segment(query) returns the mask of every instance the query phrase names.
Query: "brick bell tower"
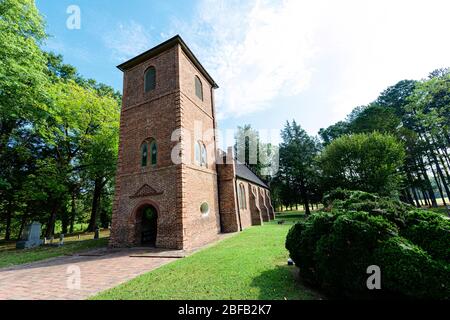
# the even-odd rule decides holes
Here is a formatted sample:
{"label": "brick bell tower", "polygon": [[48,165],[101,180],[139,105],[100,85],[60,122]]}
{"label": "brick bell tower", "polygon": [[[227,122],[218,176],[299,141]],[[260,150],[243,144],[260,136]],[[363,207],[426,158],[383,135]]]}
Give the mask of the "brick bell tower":
{"label": "brick bell tower", "polygon": [[167,41],[132,59],[117,67],[124,73],[123,96],[123,106],[121,112],[119,154],[111,230],[110,247],[121,247],[148,245],[162,248],[183,249],[191,249],[214,240],[220,232],[220,223],[216,164],[215,117],[213,92],[218,86],[179,36],[175,36]]}

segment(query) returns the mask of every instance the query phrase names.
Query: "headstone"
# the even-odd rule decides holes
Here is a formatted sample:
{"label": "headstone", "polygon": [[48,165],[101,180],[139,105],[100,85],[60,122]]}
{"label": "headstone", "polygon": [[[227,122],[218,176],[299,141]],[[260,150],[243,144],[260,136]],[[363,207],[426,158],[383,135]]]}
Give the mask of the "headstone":
{"label": "headstone", "polygon": [[19,249],[26,249],[40,246],[44,242],[40,239],[41,229],[41,224],[37,222],[33,222],[25,227],[23,231],[21,236],[21,240],[16,243],[16,248]]}
{"label": "headstone", "polygon": [[98,226],[95,230],[94,239],[99,239],[99,229]]}
{"label": "headstone", "polygon": [[288,260],[288,265],[290,266],[294,265],[294,263],[292,259],[290,257]]}
{"label": "headstone", "polygon": [[59,244],[60,246],[64,245],[64,234],[61,234],[60,236],[60,240]]}

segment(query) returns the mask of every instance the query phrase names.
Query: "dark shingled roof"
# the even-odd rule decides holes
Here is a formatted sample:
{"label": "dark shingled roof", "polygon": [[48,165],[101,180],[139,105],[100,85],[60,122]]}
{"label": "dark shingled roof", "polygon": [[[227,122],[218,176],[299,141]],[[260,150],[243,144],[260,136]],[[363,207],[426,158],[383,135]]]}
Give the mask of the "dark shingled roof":
{"label": "dark shingled roof", "polygon": [[236,161],[235,169],[236,171],[235,173],[237,177],[248,181],[263,187],[269,189],[269,188],[266,183],[265,183],[253,172],[244,164],[240,163],[241,162]]}
{"label": "dark shingled roof", "polygon": [[151,58],[156,56],[177,44],[179,44],[182,49],[185,53],[190,59],[197,68],[216,90],[219,87],[216,83],[192,52],[180,36],[176,35],[170,39],[147,51],[117,66],[121,71],[125,71]]}

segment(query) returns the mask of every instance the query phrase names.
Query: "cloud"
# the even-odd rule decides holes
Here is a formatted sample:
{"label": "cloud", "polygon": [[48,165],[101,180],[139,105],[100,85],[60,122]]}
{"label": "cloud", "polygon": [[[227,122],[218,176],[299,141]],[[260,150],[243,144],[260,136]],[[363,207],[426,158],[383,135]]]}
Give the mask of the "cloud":
{"label": "cloud", "polygon": [[424,77],[433,69],[450,65],[450,42],[445,41],[450,25],[448,17],[449,1],[381,0],[368,2],[359,0],[325,1],[288,0],[271,2],[260,0],[243,1],[221,0],[201,0],[194,16],[188,21],[174,21],[171,34],[180,33],[220,85],[216,95],[218,113],[221,118],[238,117],[271,108],[281,108],[277,103],[287,97],[307,97],[308,105],[295,106],[301,110],[312,109],[322,117],[317,123],[336,121],[342,118],[356,106],[371,103],[385,87],[407,78],[418,79]]}
{"label": "cloud", "polygon": [[179,21],[175,22],[175,29],[180,30],[183,36],[219,84],[220,88],[217,93],[218,118],[236,117],[266,109],[276,97],[298,94],[308,87],[313,69],[308,66],[308,61],[314,53],[309,34],[314,21],[307,11],[301,11],[296,0],[279,2],[275,4],[264,1],[251,1],[247,2],[235,1],[201,1],[194,19],[188,24]]}
{"label": "cloud", "polygon": [[119,23],[115,29],[103,36],[103,40],[107,48],[112,49],[112,58],[116,61],[125,61],[149,49],[151,46],[150,36],[144,27],[140,24],[134,21],[132,21],[125,23]]}
{"label": "cloud", "polygon": [[323,11],[322,28],[316,36],[316,43],[320,41],[319,54],[327,55],[333,59],[335,64],[339,66],[339,73],[334,76],[335,82],[334,89],[329,93],[330,109],[337,118],[342,118],[351,111],[354,107],[370,103],[388,86],[393,85],[402,79],[420,79],[426,77],[435,68],[450,66],[450,43],[444,40],[450,28],[450,21],[447,16],[450,8],[448,1],[431,1],[400,0],[396,1],[380,0],[372,2],[355,1],[331,2],[327,4],[327,9]]}

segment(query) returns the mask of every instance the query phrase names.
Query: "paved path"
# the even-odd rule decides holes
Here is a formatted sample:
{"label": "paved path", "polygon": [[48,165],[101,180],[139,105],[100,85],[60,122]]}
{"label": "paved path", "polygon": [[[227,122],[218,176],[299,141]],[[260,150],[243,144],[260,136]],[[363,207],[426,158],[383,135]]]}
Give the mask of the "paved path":
{"label": "paved path", "polygon": [[179,251],[162,251],[147,249],[134,249],[110,251],[100,250],[90,251],[88,255],[65,256],[24,265],[0,269],[0,300],[8,299],[19,300],[42,299],[46,300],[85,299],[97,293],[116,286],[133,278],[177,259],[185,254]]}

